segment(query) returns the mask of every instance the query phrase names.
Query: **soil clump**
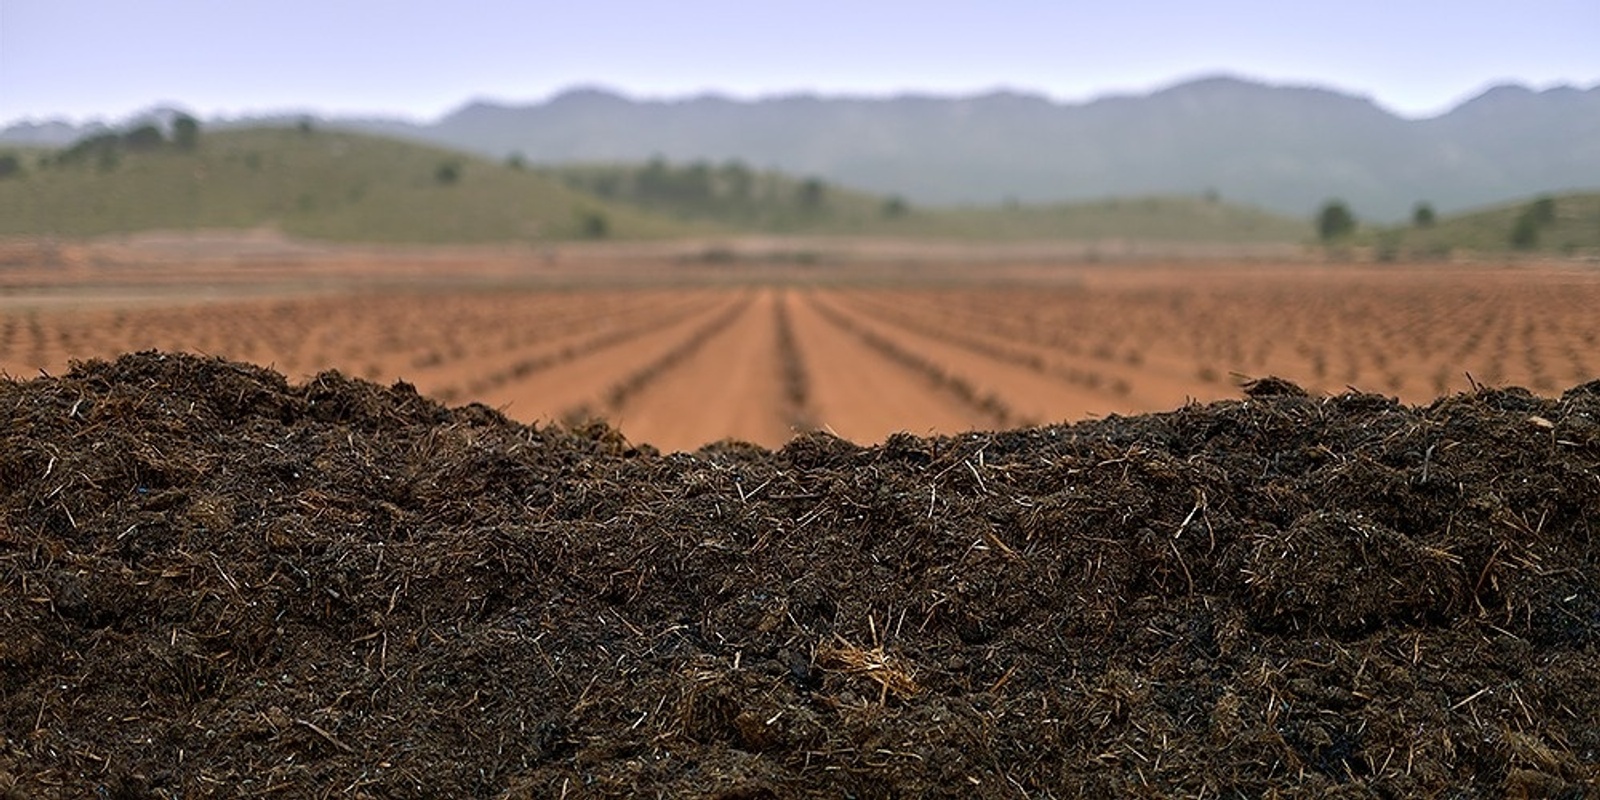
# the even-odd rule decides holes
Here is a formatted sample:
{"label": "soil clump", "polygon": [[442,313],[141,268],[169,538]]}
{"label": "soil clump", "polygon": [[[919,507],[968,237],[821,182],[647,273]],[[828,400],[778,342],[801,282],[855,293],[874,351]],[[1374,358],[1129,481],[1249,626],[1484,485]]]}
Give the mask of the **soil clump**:
{"label": "soil clump", "polygon": [[808,432],[776,452],[731,442],[673,455],[629,443],[602,423],[578,429],[526,427],[480,405],[446,409],[401,384],[386,388],[328,372],[297,386],[270,370],[215,359],[151,352],[79,364],[68,374],[0,386],[0,798],[253,796],[666,797],[1482,796],[1580,797],[1600,790],[1600,381],[1546,399],[1518,389],[1485,389],[1412,408],[1373,394],[1315,397],[1280,379],[1255,383],[1244,398],[1137,417],[931,439],[900,435],[871,448]]}

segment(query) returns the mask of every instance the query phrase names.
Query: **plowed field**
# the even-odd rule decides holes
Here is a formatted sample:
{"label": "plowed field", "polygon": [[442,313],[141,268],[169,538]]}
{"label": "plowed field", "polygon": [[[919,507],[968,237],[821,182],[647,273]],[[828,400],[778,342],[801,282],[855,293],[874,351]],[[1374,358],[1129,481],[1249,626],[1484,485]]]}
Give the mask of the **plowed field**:
{"label": "plowed field", "polygon": [[235,291],[208,302],[119,304],[103,296],[95,304],[0,302],[0,367],[17,376],[62,372],[72,358],[108,357],[143,349],[196,352],[267,365],[299,379],[330,369],[384,383],[401,380],[446,403],[482,402],[526,423],[606,418],[633,440],[676,451],[731,437],[776,447],[802,430],[821,429],[866,444],[898,431],[945,434],[1170,409],[1189,401],[1234,397],[1242,380],[1277,374],[1319,393],[1366,390],[1417,403],[1477,386],[1521,385],[1546,394],[1600,374],[1600,272],[1549,268],[1330,268],[1299,265],[1279,268],[1060,268],[1008,272],[987,283],[981,267],[931,284],[853,280],[846,270],[678,285],[526,287],[354,290],[259,297]]}

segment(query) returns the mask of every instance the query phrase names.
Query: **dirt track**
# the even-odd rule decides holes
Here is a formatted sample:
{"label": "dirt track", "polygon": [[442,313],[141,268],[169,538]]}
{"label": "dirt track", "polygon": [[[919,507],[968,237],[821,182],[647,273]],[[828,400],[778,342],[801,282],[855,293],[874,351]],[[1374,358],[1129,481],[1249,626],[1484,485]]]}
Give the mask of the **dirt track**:
{"label": "dirt track", "polygon": [[[872,449],[813,433],[775,452],[731,445],[671,456],[633,448],[603,425],[575,431],[521,426],[479,406],[448,410],[414,394],[325,374],[295,386],[260,368],[187,356],[144,354],[0,390],[0,797],[806,797],[1335,796],[1582,797],[1600,788],[1600,382],[1546,400],[1520,390],[1486,390],[1411,409],[1370,393],[1310,398],[1282,381],[1253,384],[1247,397],[1155,415],[935,439],[898,436]],[[764,293],[680,363],[717,353],[773,304]],[[794,328],[848,337],[793,303]]]}

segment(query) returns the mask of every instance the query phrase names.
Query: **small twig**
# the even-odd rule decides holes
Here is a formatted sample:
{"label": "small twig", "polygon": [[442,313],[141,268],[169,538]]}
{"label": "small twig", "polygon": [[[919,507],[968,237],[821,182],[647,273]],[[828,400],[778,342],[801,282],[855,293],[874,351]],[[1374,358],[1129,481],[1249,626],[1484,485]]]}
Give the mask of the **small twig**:
{"label": "small twig", "polygon": [[[988,495],[988,491],[981,476],[969,459],[962,461],[977,481],[981,492]],[[981,459],[982,450],[979,454]]]}
{"label": "small twig", "polygon": [[1481,610],[1481,595],[1486,581],[1489,580],[1491,571],[1495,564],[1497,558],[1505,546],[1505,542],[1501,542],[1491,554],[1480,573],[1474,589],[1474,597],[1479,603]]}
{"label": "small twig", "polygon": [[348,754],[354,754],[355,750],[337,739],[331,733],[308,720],[302,719],[296,719],[295,723],[304,727],[321,737],[340,750]]}
{"label": "small twig", "polygon": [[1016,672],[1019,665],[1013,665],[997,682],[990,687],[989,692],[991,694],[995,693],[1007,684]]}
{"label": "small twig", "polygon": [[235,593],[239,593],[240,589],[239,585],[223,568],[215,554],[211,554],[211,559],[216,570]]}
{"label": "small twig", "polygon": [[771,484],[771,478],[747,493],[744,490],[742,484],[736,481],[736,486],[739,490],[740,496],[742,502],[748,504],[749,500],[755,498]]}
{"label": "small twig", "polygon": [[1169,541],[1169,545],[1177,558],[1185,576],[1188,586],[1188,595],[1193,596],[1195,589],[1194,580],[1185,560],[1174,541]]}
{"label": "small twig", "polygon": [[1021,555],[999,538],[997,534],[991,529],[984,531],[984,537],[988,542],[996,547],[1009,558],[1018,561],[1024,561]]}
{"label": "small twig", "polygon": [[35,721],[33,731],[36,733],[42,730],[42,723],[50,693],[47,691],[41,699]]}
{"label": "small twig", "polygon": [[1197,489],[1195,492],[1195,505],[1180,524],[1174,534],[1172,538],[1176,540],[1181,537],[1196,516],[1206,511],[1207,501],[1204,492]]}
{"label": "small twig", "polygon": [[1491,691],[1491,687],[1486,686],[1469,696],[1451,706],[1449,710],[1453,711],[1471,702],[1481,696]]}

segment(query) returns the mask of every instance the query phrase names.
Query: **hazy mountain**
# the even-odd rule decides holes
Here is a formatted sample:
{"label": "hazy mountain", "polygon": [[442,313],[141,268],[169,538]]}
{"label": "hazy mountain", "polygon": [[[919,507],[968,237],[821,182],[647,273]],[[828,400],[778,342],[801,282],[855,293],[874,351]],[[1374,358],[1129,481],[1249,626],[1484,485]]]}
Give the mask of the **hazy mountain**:
{"label": "hazy mountain", "polygon": [[44,122],[24,121],[13,124],[0,131],[0,143],[16,145],[44,147],[58,147],[63,146],[85,136],[105,131],[109,127],[101,123],[91,123],[83,125],[75,125],[63,120],[49,120]]}
{"label": "hazy mountain", "polygon": [[658,155],[674,161],[732,159],[934,204],[1059,201],[1130,195],[1213,192],[1287,214],[1307,215],[1327,197],[1344,197],[1365,218],[1395,220],[1423,199],[1445,212],[1547,191],[1600,187],[1600,86],[1533,91],[1520,86],[1498,86],[1438,117],[1411,120],[1391,114],[1366,98],[1324,89],[1264,85],[1225,76],[1192,81],[1146,95],[1110,97],[1067,105],[1037,95],[1003,92],[964,97],[910,95],[885,98],[839,98],[798,95],[747,101],[711,96],[674,100],[636,100],[599,89],[574,89],[543,103],[511,106],[477,101],[426,125],[394,120],[330,120],[323,124],[420,139],[501,157],[517,152],[532,162],[641,161]]}

